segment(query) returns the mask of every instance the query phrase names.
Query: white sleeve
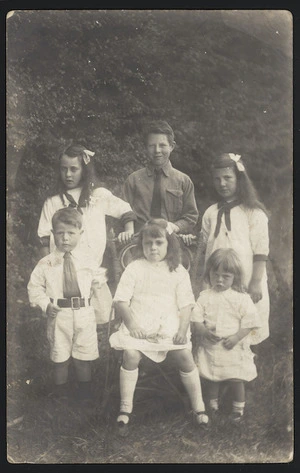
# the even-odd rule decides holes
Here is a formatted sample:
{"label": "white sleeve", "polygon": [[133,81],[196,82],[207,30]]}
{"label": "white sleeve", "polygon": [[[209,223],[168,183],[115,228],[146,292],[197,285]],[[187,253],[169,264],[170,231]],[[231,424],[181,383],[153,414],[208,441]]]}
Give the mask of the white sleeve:
{"label": "white sleeve", "polygon": [[202,323],[204,322],[204,298],[202,293],[201,292],[192,311],[191,318],[191,322],[195,322]]}
{"label": "white sleeve", "polygon": [[128,265],[125,269],[121,277],[118,285],[116,291],[114,298],[114,301],[121,301],[130,303],[133,295],[136,282],[137,272],[134,267],[136,267],[135,262]]}
{"label": "white sleeve", "polygon": [[39,222],[38,229],[38,235],[40,238],[51,235],[52,223],[52,218],[55,212],[53,208],[53,205],[51,199],[47,199],[44,204],[42,210]]}
{"label": "white sleeve", "polygon": [[264,211],[260,209],[253,209],[249,214],[249,224],[250,238],[251,246],[253,251],[253,255],[263,255],[268,256],[269,252],[269,246],[268,223],[268,219]]}
{"label": "white sleeve", "polygon": [[31,275],[28,285],[27,285],[29,301],[32,306],[39,306],[45,314],[48,304],[50,303],[50,299],[46,294],[46,281],[42,264],[38,263],[34,269]]}
{"label": "white sleeve", "polygon": [[177,305],[179,309],[181,309],[186,306],[191,304],[194,305],[195,301],[191,285],[190,277],[188,272],[185,268],[181,267],[180,266],[178,270],[179,274],[179,280],[176,286],[176,293]]}
{"label": "white sleeve", "polygon": [[113,193],[104,188],[99,188],[94,190],[93,197],[97,200],[98,198],[103,206],[105,214],[119,219],[125,214],[132,211],[130,204],[112,194]]}

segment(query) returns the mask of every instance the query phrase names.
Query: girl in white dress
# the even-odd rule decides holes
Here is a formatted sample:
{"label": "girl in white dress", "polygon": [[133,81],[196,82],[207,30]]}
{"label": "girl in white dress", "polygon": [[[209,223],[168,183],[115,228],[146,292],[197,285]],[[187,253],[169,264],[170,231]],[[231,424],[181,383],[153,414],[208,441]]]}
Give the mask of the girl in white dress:
{"label": "girl in white dress", "polygon": [[235,424],[241,420],[244,412],[245,400],[245,381],[249,381],[255,378],[257,374],[250,345],[249,334],[255,328],[260,327],[261,323],[254,303],[249,295],[243,291],[243,273],[241,263],[236,252],[231,249],[217,249],[209,258],[207,262],[204,277],[210,288],[201,292],[192,313],[191,320],[194,324],[195,335],[201,335],[201,341],[195,357],[200,376],[207,380],[208,397],[210,410],[214,413],[218,410],[218,398],[220,383],[226,380],[230,385],[232,397],[232,412],[230,418]]}
{"label": "girl in white dress", "polygon": [[[91,254],[100,268],[106,244],[106,229],[105,216],[108,215],[121,220],[125,231],[118,234],[118,240],[123,243],[129,242],[134,232],[133,223],[136,217],[128,203],[115,196],[105,188],[101,187],[95,171],[93,157],[95,153],[86,149],[81,145],[73,144],[61,153],[59,157],[59,179],[58,192],[46,200],[43,206],[38,227],[38,234],[42,248],[42,257],[53,251],[55,247],[54,239],[51,230],[51,223],[54,213],[59,209],[70,206],[76,208],[82,214],[84,231],[80,243],[80,251],[87,254],[87,260]],[[92,289],[94,294],[92,302],[96,315],[97,323],[104,323],[108,321],[112,299],[109,289],[106,283],[100,287]]]}
{"label": "girl in white dress", "polygon": [[117,350],[123,350],[123,361],[120,370],[120,413],[117,419],[117,425],[120,435],[126,435],[128,429],[130,414],[133,408],[133,398],[138,376],[138,367],[143,354],[155,362],[162,362],[169,353],[176,361],[183,384],[188,393],[196,422],[202,426],[208,426],[208,417],[205,412],[198,372],[191,352],[190,329],[190,313],[195,302],[188,273],[180,263],[180,246],[176,235],[167,233],[168,222],[163,219],[153,219],[146,223],[140,232],[138,245],[139,251],[138,259],[128,265],[123,273],[115,294],[114,303],[117,312],[121,315],[122,323],[118,331],[110,336],[110,345]]}
{"label": "girl in white dress", "polygon": [[251,345],[257,344],[269,337],[269,299],[266,268],[269,250],[268,221],[267,211],[262,203],[258,200],[256,192],[243,164],[240,156],[232,153],[225,153],[212,162],[212,172],[213,184],[218,197],[222,199],[208,208],[203,215],[200,239],[204,247],[203,252],[205,256],[205,265],[212,252],[219,248],[233,248],[237,253],[241,261],[245,277],[246,288],[256,306],[258,312],[261,318],[262,326],[251,334]]}

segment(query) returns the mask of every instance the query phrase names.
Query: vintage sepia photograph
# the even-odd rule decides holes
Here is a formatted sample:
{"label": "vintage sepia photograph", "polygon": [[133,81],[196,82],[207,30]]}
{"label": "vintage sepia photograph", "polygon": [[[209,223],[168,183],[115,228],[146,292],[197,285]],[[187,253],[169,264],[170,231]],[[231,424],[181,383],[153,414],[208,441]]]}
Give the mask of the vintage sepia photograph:
{"label": "vintage sepia photograph", "polygon": [[122,9],[34,10],[10,10],[6,17],[6,302],[6,459],[12,464],[287,464],[294,460],[293,291],[293,18],[289,10]]}

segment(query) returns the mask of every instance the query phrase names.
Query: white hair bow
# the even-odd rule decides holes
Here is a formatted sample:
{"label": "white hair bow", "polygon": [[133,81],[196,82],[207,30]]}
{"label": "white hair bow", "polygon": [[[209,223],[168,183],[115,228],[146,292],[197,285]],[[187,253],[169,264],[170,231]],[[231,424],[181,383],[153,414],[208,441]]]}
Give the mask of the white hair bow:
{"label": "white hair bow", "polygon": [[83,160],[86,165],[90,162],[90,157],[94,156],[95,154],[95,152],[90,151],[86,149],[84,150],[83,151],[84,155],[83,156]]}
{"label": "white hair bow", "polygon": [[245,169],[244,165],[240,162],[239,161],[241,157],[241,155],[236,154],[232,153],[228,153],[229,157],[235,162],[238,170],[242,172],[246,170]]}

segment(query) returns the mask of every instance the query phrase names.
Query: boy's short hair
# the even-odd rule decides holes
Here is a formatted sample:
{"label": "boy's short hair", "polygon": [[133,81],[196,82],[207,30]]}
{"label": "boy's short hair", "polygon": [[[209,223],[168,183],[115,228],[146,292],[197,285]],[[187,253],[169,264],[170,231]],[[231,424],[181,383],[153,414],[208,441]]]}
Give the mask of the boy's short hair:
{"label": "boy's short hair", "polygon": [[146,145],[149,134],[163,134],[167,136],[170,144],[174,144],[174,132],[170,125],[165,121],[161,120],[155,120],[157,121],[152,121],[145,125],[144,127],[143,138]]}
{"label": "boy's short hair", "polygon": [[52,218],[52,228],[54,231],[56,227],[59,222],[61,222],[67,224],[72,225],[77,228],[81,229],[82,227],[82,215],[74,208],[70,207],[66,207],[55,212],[55,213]]}

